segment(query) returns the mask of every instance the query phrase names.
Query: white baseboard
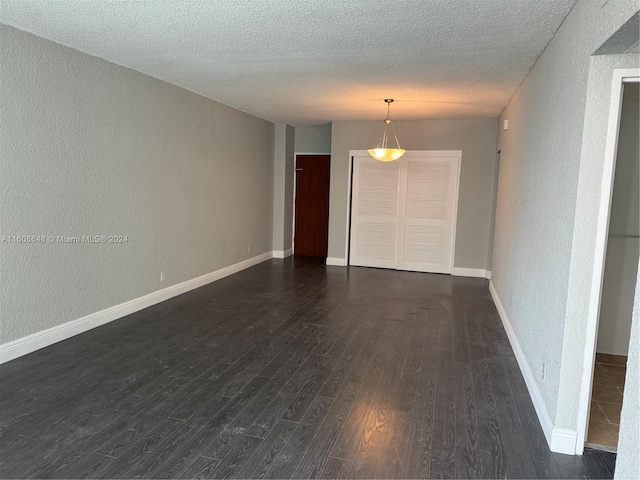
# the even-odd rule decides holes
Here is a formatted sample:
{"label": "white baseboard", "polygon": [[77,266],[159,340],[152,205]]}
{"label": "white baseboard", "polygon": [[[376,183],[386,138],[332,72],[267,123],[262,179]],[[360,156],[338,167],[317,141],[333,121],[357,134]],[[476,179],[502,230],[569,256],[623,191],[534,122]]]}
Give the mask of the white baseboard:
{"label": "white baseboard", "polygon": [[490,270],[486,270],[485,277],[486,279],[490,280],[492,277],[492,271]]}
{"label": "white baseboard", "polygon": [[326,265],[331,266],[347,266],[347,260],[344,258],[331,257],[327,257],[326,261]]}
{"label": "white baseboard", "polygon": [[490,281],[489,286],[490,292],[499,314],[526,384],[546,439],[551,451],[561,453],[576,454],[575,448],[577,432],[572,432],[576,435],[573,440],[573,447],[569,446],[571,442],[568,434],[569,430],[555,428],[545,404],[540,390],[520,344],[502,303],[492,281]]}
{"label": "white baseboard", "polygon": [[571,455],[577,455],[577,431],[555,427],[552,430],[550,449],[553,452]]}
{"label": "white baseboard", "polygon": [[273,258],[286,258],[292,255],[293,255],[293,248],[284,251],[276,250],[273,251]]}
{"label": "white baseboard", "polygon": [[461,267],[454,267],[452,274],[455,276],[473,277],[482,278],[486,278],[486,270],[484,269],[469,268]]}
{"label": "white baseboard", "polygon": [[108,308],[34,334],[0,345],[0,364],[4,363],[92,329],[118,319],[207,284],[223,278],[273,258],[273,252],[270,251],[201,276]]}

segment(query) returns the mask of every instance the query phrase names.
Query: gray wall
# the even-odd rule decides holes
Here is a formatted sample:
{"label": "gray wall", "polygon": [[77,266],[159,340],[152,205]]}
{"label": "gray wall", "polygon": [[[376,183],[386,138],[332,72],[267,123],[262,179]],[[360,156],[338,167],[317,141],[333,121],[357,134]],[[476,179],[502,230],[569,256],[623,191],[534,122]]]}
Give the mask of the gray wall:
{"label": "gray wall", "polygon": [[597,352],[619,355],[627,355],[628,350],[637,271],[637,261],[639,257],[640,213],[640,198],[639,194],[640,174],[640,164],[638,134],[640,130],[639,112],[640,108],[639,85],[635,83],[625,85],[623,98],[614,185],[604,278],[603,283],[597,347]]}
{"label": "gray wall", "polygon": [[633,321],[631,331],[630,344],[620,425],[620,430],[615,472],[615,479],[640,479],[640,450],[638,446],[640,442],[640,310],[640,279],[637,280],[635,291],[635,300],[633,310]]}
{"label": "gray wall", "polygon": [[318,153],[329,154],[331,151],[331,137],[332,125],[330,123],[322,126],[300,127],[295,127],[295,153]]}
{"label": "gray wall", "polygon": [[[509,119],[509,131],[500,130],[499,143],[501,155],[492,268],[493,281],[540,389],[547,408],[557,426],[575,430],[577,426],[578,405],[585,345],[586,325],[580,325],[565,330],[570,270],[575,241],[587,241],[582,232],[574,233],[574,220],[583,142],[583,132],[591,54],[637,11],[636,0],[622,0],[606,3],[582,0],[577,3],[503,113],[500,120]],[[560,391],[564,395],[565,411],[557,416]],[[565,359],[573,367],[566,370],[566,381],[562,381]],[[581,291],[580,301],[586,305],[589,292]],[[546,365],[546,381],[542,381],[542,364]],[[585,143],[593,139],[585,135]]]}
{"label": "gray wall", "polygon": [[278,251],[285,251],[292,248],[293,222],[292,224],[293,212],[294,161],[294,143],[295,129],[289,125],[281,124],[276,124],[275,128],[274,153],[274,181],[273,232],[273,250]]}
{"label": "gray wall", "polygon": [[[489,248],[493,190],[496,155],[497,119],[480,119],[475,120],[438,120],[398,121],[394,123],[402,148],[409,150],[462,150],[462,157],[455,254],[455,267],[486,269]],[[362,121],[346,122],[333,122],[332,136],[329,235],[329,257],[345,258],[346,223],[348,206],[348,175],[350,150],[363,150],[373,147],[380,134],[382,121]]]}
{"label": "gray wall", "polygon": [[[161,81],[0,24],[0,122],[3,134],[0,149],[1,235],[127,235],[127,244],[1,244],[0,344],[46,329],[272,250],[272,230],[274,125]],[[160,283],[160,271],[166,271],[166,281]]]}

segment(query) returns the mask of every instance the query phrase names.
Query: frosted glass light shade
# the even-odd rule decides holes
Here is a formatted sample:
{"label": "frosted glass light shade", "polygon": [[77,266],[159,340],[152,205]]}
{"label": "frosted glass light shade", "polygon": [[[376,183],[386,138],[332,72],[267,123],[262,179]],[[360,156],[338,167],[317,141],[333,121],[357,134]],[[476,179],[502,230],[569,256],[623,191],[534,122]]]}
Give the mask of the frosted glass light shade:
{"label": "frosted glass light shade", "polygon": [[406,150],[398,148],[394,149],[384,148],[375,148],[373,149],[368,149],[367,151],[370,156],[379,161],[387,162],[394,161],[398,159],[403,156]]}

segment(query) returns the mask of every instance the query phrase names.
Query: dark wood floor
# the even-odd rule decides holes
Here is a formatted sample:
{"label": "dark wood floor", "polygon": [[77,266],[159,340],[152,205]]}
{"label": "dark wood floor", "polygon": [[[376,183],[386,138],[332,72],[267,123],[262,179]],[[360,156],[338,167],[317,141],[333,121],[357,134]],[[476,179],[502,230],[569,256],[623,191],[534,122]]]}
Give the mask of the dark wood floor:
{"label": "dark wood floor", "polygon": [[74,478],[531,478],[612,478],[615,455],[588,450],[582,458],[550,454],[522,377],[484,280],[362,268],[324,267],[320,261],[309,259],[273,260],[14,361],[0,366],[1,477]]}

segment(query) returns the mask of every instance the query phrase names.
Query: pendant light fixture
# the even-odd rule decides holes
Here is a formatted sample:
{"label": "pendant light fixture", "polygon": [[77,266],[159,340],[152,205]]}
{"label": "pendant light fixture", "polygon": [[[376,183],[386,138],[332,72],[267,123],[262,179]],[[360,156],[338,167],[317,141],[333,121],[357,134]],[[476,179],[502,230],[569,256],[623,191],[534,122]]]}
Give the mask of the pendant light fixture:
{"label": "pendant light fixture", "polygon": [[[402,149],[401,150],[392,121],[389,114],[390,110],[390,105],[395,99],[384,99],[388,107],[388,112],[387,117],[384,121],[384,126],[376,147],[376,148],[366,150],[370,156],[379,161],[388,162],[397,160],[407,151]],[[389,137],[388,129],[390,125],[397,148],[388,148],[387,145]]]}

